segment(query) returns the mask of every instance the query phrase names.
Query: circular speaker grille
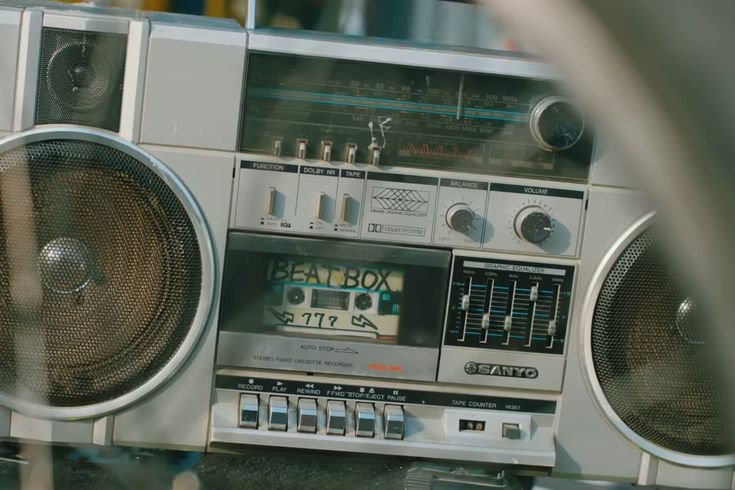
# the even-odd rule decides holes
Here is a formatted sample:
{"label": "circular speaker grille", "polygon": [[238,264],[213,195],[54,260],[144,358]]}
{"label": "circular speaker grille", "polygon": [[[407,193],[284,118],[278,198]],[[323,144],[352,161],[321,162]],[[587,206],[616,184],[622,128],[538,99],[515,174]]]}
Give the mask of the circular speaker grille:
{"label": "circular speaker grille", "polygon": [[202,292],[203,261],[197,231],[184,204],[165,180],[144,161],[105,143],[81,138],[43,138],[6,150],[0,145],[0,296],[0,393],[11,399],[53,407],[79,407],[106,403],[137,389],[163,370],[193,332]]}
{"label": "circular speaker grille", "polygon": [[694,300],[682,292],[664,254],[658,251],[653,233],[648,229],[636,237],[620,254],[605,278],[598,296],[591,325],[591,350],[594,372],[607,402],[623,423],[637,435],[656,446],[680,453],[702,456],[724,455],[730,453],[725,417],[725,403],[706,358],[708,350],[699,330]]}

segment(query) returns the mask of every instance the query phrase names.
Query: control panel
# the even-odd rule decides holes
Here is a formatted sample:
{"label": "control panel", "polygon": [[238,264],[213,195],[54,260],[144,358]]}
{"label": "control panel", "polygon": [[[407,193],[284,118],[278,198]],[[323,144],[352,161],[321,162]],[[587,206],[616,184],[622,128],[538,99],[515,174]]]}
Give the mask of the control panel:
{"label": "control panel", "polygon": [[506,393],[495,395],[459,392],[412,384],[386,384],[378,381],[342,380],[338,378],[314,380],[302,375],[281,375],[277,377],[264,373],[221,370],[217,373],[215,402],[212,414],[212,444],[236,443],[313,448],[324,450],[367,452],[387,454],[410,454],[459,460],[508,462],[522,454],[529,465],[552,466],[554,457],[553,426],[556,402],[553,398],[528,398]]}
{"label": "control panel", "polygon": [[585,189],[577,185],[557,183],[543,187],[531,182],[526,185],[513,180],[496,177],[479,179],[468,175],[429,171],[409,173],[366,166],[258,157],[257,161],[243,155],[239,165],[236,200],[232,225],[236,228],[414,244],[520,252],[529,254],[572,257],[577,256],[585,201]]}

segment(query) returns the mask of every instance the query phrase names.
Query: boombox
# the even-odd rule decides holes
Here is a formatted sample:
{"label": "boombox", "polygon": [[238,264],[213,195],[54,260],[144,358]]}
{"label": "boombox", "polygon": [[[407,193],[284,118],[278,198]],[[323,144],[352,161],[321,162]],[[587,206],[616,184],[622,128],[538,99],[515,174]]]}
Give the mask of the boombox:
{"label": "boombox", "polygon": [[557,76],[546,64],[518,55],[446,49],[314,33],[241,29],[235,22],[67,6],[0,8],[0,335],[0,438],[77,445],[116,445],[233,453],[253,446],[366,454],[503,467],[512,472],[698,488],[733,488],[733,458],[724,397],[708,359],[706,329],[700,330],[696,296],[678,277],[657,233],[655,211],[621,161],[592,133],[583,112],[559,89]]}

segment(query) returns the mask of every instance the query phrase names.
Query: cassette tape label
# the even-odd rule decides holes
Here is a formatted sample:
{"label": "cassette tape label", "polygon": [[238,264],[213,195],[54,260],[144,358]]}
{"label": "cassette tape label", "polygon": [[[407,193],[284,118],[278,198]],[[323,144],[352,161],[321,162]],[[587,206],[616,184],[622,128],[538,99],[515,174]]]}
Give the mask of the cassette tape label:
{"label": "cassette tape label", "polygon": [[278,257],[270,259],[268,267],[268,283],[270,294],[264,313],[264,323],[284,333],[310,333],[309,329],[319,329],[317,333],[367,337],[384,341],[394,340],[397,336],[400,316],[400,301],[404,282],[403,271],[399,268],[379,264],[359,265],[352,263],[332,261],[308,261],[301,257]]}

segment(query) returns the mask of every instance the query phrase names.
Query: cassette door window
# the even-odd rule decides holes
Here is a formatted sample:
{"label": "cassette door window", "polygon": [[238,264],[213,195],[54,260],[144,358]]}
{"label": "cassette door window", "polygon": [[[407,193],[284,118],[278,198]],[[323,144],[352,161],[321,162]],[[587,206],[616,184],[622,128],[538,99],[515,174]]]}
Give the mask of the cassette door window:
{"label": "cassette door window", "polygon": [[355,341],[427,347],[435,347],[439,345],[449,261],[448,252],[284,237],[270,237],[241,233],[231,233],[225,273],[221,324],[223,330],[291,336],[342,338]]}

